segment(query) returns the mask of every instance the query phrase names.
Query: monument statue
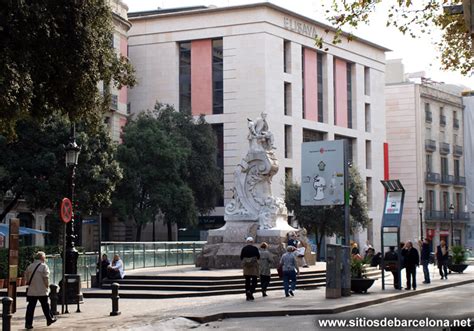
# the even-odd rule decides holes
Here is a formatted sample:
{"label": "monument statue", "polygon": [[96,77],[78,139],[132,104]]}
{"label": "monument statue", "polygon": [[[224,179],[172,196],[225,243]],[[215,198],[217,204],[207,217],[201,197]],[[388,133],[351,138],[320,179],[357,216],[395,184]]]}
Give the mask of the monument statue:
{"label": "monument statue", "polygon": [[271,185],[273,176],[278,172],[279,166],[277,158],[275,154],[274,137],[266,120],[267,115],[264,111],[255,121],[247,118],[249,150],[234,171],[233,199],[225,206],[224,219],[226,223],[222,228],[209,231],[208,241],[195,265],[205,268],[240,268],[240,262],[239,253],[247,237],[256,238],[256,243],[266,241],[269,245],[268,250],[274,258],[274,268],[281,254],[285,251],[286,235],[289,231],[296,231],[287,222],[287,209],[283,199],[272,195]]}

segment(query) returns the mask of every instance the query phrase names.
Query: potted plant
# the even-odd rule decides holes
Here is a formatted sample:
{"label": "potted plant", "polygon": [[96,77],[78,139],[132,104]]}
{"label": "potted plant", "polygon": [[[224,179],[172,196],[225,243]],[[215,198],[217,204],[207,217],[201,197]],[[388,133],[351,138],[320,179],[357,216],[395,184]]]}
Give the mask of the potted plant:
{"label": "potted plant", "polygon": [[367,293],[367,291],[373,284],[375,280],[367,278],[366,273],[366,260],[359,257],[352,256],[351,261],[351,291],[358,293]]}
{"label": "potted plant", "polygon": [[459,246],[453,246],[451,247],[451,251],[452,257],[451,262],[448,266],[449,270],[453,272],[461,273],[466,269],[468,265],[464,262],[466,262],[466,251],[463,246],[457,245]]}

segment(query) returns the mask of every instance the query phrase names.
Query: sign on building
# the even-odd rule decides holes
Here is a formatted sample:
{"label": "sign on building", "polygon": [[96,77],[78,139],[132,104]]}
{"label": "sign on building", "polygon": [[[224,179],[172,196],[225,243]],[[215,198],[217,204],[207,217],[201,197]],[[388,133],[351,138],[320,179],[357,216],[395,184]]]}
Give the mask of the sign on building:
{"label": "sign on building", "polygon": [[302,169],[301,192],[301,206],[308,206],[340,205],[344,204],[344,147],[342,139],[334,141],[327,141],[307,142],[302,144]]}

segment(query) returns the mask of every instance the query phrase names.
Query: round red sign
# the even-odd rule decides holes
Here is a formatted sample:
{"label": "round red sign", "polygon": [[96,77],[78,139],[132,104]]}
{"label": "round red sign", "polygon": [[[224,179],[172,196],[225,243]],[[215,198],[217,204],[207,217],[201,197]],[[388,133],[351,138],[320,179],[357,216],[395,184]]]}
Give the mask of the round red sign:
{"label": "round red sign", "polygon": [[60,215],[63,222],[67,223],[71,221],[73,212],[71,200],[67,198],[63,198],[61,204],[60,211]]}

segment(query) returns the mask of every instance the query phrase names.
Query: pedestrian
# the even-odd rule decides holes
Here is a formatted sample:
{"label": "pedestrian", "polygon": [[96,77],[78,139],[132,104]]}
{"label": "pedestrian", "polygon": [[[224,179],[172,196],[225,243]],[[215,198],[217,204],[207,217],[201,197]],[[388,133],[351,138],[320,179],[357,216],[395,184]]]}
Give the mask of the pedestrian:
{"label": "pedestrian", "polygon": [[298,266],[303,266],[301,267],[308,268],[309,266],[307,264],[305,257],[305,253],[306,249],[303,245],[301,241],[298,241],[297,248],[295,251],[295,255],[297,259]]}
{"label": "pedestrian", "polygon": [[419,255],[417,249],[413,247],[412,242],[408,240],[401,252],[404,259],[405,266],[406,270],[406,290],[410,290],[412,288],[416,291],[416,269],[419,265]]}
{"label": "pedestrian", "polygon": [[424,276],[424,280],[423,283],[426,284],[430,284],[429,265],[431,253],[431,250],[428,237],[427,239],[426,237],[422,242],[420,240],[420,249],[421,251],[420,258],[423,269]]}
{"label": "pedestrian", "polygon": [[437,246],[436,255],[437,262],[439,271],[441,277],[441,281],[443,278],[447,280],[447,273],[448,275],[447,268],[448,260],[449,256],[449,252],[448,247],[445,241],[441,240],[439,245]]}
{"label": "pedestrian", "polygon": [[398,264],[398,254],[395,250],[395,246],[390,246],[388,251],[385,253],[384,257],[385,271],[390,271],[392,274],[394,282],[393,284],[394,288],[400,290],[401,286],[399,277],[400,267]]}
{"label": "pedestrian", "polygon": [[119,254],[115,254],[113,258],[112,263],[107,268],[107,278],[110,279],[123,279],[125,275],[124,269],[123,262],[120,258]]}
{"label": "pedestrian", "polygon": [[363,249],[364,257],[366,257],[368,252],[369,248],[373,248],[372,247],[369,240],[366,240],[365,245],[364,244],[362,251]]}
{"label": "pedestrian", "polygon": [[271,275],[271,268],[270,270],[271,262],[271,258],[270,254],[267,249],[269,245],[265,242],[263,242],[260,246],[261,249],[260,254],[260,261],[259,265],[261,289],[262,291],[262,296],[265,297],[267,296],[267,289],[270,283]]}
{"label": "pedestrian", "polygon": [[48,267],[46,264],[46,256],[44,252],[40,251],[35,254],[35,261],[28,266],[25,272],[25,276],[28,284],[27,293],[27,306],[25,320],[25,329],[33,329],[33,321],[35,308],[38,300],[40,303],[48,326],[56,322],[56,319],[51,313],[48,301],[49,285],[49,276],[50,272]]}
{"label": "pedestrian", "polygon": [[299,268],[297,264],[296,258],[294,254],[295,248],[294,246],[287,246],[287,253],[283,254],[280,260],[280,264],[282,267],[283,277],[284,291],[286,297],[293,296],[296,289],[296,285],[297,277],[299,274]]}
{"label": "pedestrian", "polygon": [[106,278],[107,274],[108,266],[110,265],[110,261],[108,260],[108,256],[105,254],[103,254],[101,260],[97,262],[97,266],[96,277],[98,284],[100,285],[103,278]]}
{"label": "pedestrian", "polygon": [[353,242],[351,250],[351,255],[358,255],[360,254],[359,250],[358,245],[357,243]]}
{"label": "pedestrian", "polygon": [[287,246],[292,246],[296,248],[298,244],[298,240],[297,240],[295,232],[291,232],[288,234],[289,238],[287,242]]}
{"label": "pedestrian", "polygon": [[257,284],[257,278],[259,274],[259,268],[258,261],[260,258],[260,254],[258,248],[253,245],[254,240],[253,237],[247,237],[246,240],[247,246],[243,247],[241,251],[240,258],[242,262],[243,272],[245,278],[245,282],[246,300],[250,301],[254,300],[253,294],[255,291]]}

